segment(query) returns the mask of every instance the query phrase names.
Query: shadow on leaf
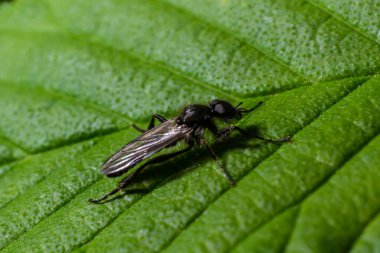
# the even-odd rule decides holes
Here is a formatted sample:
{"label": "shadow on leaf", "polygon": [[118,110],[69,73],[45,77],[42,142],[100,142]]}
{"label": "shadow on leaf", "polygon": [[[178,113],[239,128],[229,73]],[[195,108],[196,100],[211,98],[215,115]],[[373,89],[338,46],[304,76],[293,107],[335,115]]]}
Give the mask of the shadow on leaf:
{"label": "shadow on leaf", "polygon": [[[206,149],[203,147],[195,146],[191,151],[180,156],[160,164],[149,166],[136,178],[134,182],[123,191],[123,193],[104,202],[105,203],[121,198],[128,194],[145,194],[149,192],[159,184],[163,185],[183,175],[189,171],[199,166],[208,160],[213,159]],[[221,159],[226,152],[238,149],[250,148],[251,149],[258,149],[268,142],[256,140],[252,143],[255,138],[250,138],[247,142],[247,137],[237,133],[222,142],[216,141],[211,146]],[[245,129],[251,133],[257,133],[257,127],[250,127]],[[278,146],[282,144],[274,144]],[[127,176],[126,172],[125,176]]]}

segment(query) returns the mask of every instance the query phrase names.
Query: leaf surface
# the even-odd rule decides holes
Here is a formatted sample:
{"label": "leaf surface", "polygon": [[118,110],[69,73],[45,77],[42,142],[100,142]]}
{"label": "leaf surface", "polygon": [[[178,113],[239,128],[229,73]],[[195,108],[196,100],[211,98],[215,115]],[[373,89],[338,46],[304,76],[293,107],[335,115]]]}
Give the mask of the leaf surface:
{"label": "leaf surface", "polygon": [[[0,252],[343,252],[379,252],[380,217],[378,155],[380,148],[380,58],[378,1],[364,1],[353,5],[349,2],[316,0],[304,1],[183,0],[139,1],[99,0],[95,5],[93,1],[18,0],[0,2]],[[292,135],[292,142],[277,145],[233,134],[226,142],[220,143],[207,135],[221,160],[238,184],[233,189],[203,147],[197,147],[188,153],[165,163],[148,168],[122,195],[102,205],[88,204],[87,199],[100,196],[114,188],[120,179],[109,179],[100,173],[101,164],[109,155],[139,135],[130,124],[145,127],[154,112],[170,118],[178,115],[187,103],[206,103],[214,98],[221,98],[251,108],[261,101],[266,101],[263,106],[234,123],[248,131],[273,139]]]}

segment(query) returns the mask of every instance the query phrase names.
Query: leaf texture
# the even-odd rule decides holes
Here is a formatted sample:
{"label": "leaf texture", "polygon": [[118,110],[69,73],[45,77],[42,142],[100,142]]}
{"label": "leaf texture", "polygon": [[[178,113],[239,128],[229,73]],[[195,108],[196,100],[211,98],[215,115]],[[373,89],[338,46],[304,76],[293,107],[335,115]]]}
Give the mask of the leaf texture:
{"label": "leaf texture", "polygon": [[[378,154],[380,150],[380,58],[378,1],[336,1],[312,0],[308,1],[184,0],[113,0],[87,1],[20,0],[0,2],[0,252],[349,252],[379,252],[380,218]],[[238,184],[232,188],[204,148],[199,147],[173,160],[148,168],[122,195],[102,205],[88,204],[87,199],[102,195],[115,187],[119,179],[108,179],[100,173],[101,164],[112,153],[139,134],[131,125],[145,126],[154,112],[170,118],[178,114],[188,103],[206,103],[216,97],[250,108],[264,100],[263,106],[234,123],[243,128],[269,138],[292,136],[292,142],[279,145],[245,138],[236,133],[223,143],[212,140],[214,149]]]}

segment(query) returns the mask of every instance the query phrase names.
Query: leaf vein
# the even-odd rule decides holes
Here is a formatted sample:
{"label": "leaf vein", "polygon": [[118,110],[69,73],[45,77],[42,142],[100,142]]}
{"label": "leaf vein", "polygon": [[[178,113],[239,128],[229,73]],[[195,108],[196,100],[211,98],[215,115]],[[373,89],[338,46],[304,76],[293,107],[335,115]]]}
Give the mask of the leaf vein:
{"label": "leaf vein", "polygon": [[[76,142],[66,144],[62,146],[58,146],[54,148],[49,150],[31,154],[22,158],[3,165],[1,166],[8,165],[13,163],[16,165],[32,158],[38,155],[43,155],[44,153],[48,153],[71,145],[75,145],[95,139],[97,139],[103,136],[105,136],[122,131],[123,129],[117,129],[117,130],[105,133],[101,135],[91,136],[90,138],[86,139],[82,139]],[[23,192],[22,192],[7,202],[0,206],[0,211],[3,209],[13,201],[23,194]],[[47,173],[49,174],[46,174],[40,179],[34,182],[34,184],[29,186],[28,188],[30,188],[36,185],[45,179],[51,173]],[[5,171],[4,173],[0,175],[0,178],[7,175],[15,166],[14,166],[9,170]],[[25,192],[28,190],[26,189],[23,191]]]}
{"label": "leaf vein", "polygon": [[244,43],[248,46],[258,51],[269,58],[270,59],[286,68],[287,69],[294,74],[306,80],[310,81],[308,77],[303,74],[292,68],[285,62],[276,56],[269,53],[268,51],[261,47],[252,43],[253,42],[248,42],[244,39],[234,35],[227,29],[221,26],[219,26],[210,22],[199,16],[186,9],[180,7],[164,0],[159,0],[159,2],[161,2],[180,12],[182,12],[193,17],[193,18],[202,22],[209,25],[211,27],[215,29],[219,30],[233,38],[240,41]]}
{"label": "leaf vein", "polygon": [[379,42],[369,34],[368,34],[359,28],[355,26],[350,22],[347,21],[349,20],[346,20],[340,15],[331,10],[327,9],[326,7],[322,6],[316,2],[312,0],[305,0],[307,1],[314,6],[319,9],[327,13],[333,17],[333,18],[342,23],[348,27],[352,29],[356,32],[360,34],[366,38],[378,44],[379,44]]}
{"label": "leaf vein", "polygon": [[[269,219],[257,227],[253,229],[237,241],[230,250],[232,251],[232,249],[236,248],[238,244],[240,244],[246,238],[251,234],[270,222],[276,217],[282,213],[285,212],[293,207],[297,205],[300,205],[300,209],[299,213],[301,213],[302,209],[302,205],[304,201],[316,192],[322,187],[347,163],[356,155],[363,149],[374,139],[378,136],[376,134],[370,138],[364,145],[356,149],[353,153],[348,155],[344,161],[344,162],[339,165],[335,170],[328,175],[319,183],[312,189],[299,199],[297,200],[293,203],[276,213]],[[294,224],[293,233],[295,228],[297,223],[296,221]],[[290,239],[293,237],[291,236],[288,238]],[[297,221],[299,219],[298,218],[299,214],[297,217]]]}

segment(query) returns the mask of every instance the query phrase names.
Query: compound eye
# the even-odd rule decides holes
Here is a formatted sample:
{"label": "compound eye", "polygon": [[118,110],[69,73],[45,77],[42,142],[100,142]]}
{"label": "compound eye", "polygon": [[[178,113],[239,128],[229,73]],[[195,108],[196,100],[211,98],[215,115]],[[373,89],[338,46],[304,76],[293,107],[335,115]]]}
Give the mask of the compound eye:
{"label": "compound eye", "polygon": [[221,104],[219,103],[214,106],[214,110],[217,114],[222,115],[225,113],[225,107]]}

